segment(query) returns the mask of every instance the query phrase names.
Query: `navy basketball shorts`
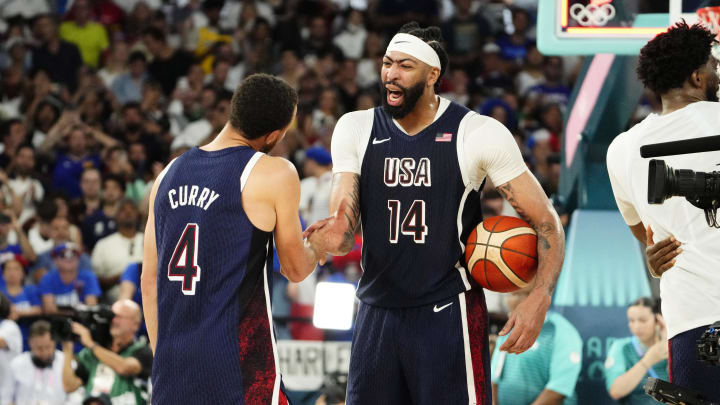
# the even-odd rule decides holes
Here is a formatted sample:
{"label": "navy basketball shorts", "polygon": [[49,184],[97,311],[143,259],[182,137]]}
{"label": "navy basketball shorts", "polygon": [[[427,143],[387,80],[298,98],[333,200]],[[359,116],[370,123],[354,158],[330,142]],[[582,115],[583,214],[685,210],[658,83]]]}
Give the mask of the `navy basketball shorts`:
{"label": "navy basketball shorts", "polygon": [[709,326],[709,325],[682,332],[669,340],[669,375],[671,383],[691,389],[701,393],[705,395],[706,399],[715,402],[720,401],[720,366],[712,366],[702,362],[697,359],[697,341],[702,334]]}
{"label": "navy basketball shorts", "polygon": [[403,404],[426,405],[451,404],[491,405],[491,389],[487,327],[487,312],[483,290],[476,287],[469,291],[425,306],[406,308],[384,308],[361,303],[356,321],[348,380],[347,405],[396,405]]}

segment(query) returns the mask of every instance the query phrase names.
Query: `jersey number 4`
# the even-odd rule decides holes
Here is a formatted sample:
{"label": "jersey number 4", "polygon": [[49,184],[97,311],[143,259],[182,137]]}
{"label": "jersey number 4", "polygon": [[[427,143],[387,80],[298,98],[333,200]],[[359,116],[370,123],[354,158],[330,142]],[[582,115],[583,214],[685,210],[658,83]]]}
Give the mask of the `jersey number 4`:
{"label": "jersey number 4", "polygon": [[425,237],[428,233],[428,228],[425,224],[425,211],[426,213],[425,201],[421,200],[415,200],[409,209],[401,224],[399,220],[400,218],[401,204],[399,200],[388,200],[388,208],[390,212],[390,234],[389,238],[390,242],[394,244],[398,243],[399,231],[404,235],[413,236],[414,243],[425,244]]}
{"label": "jersey number 4", "polygon": [[199,233],[199,226],[194,223],[188,223],[185,228],[176,246],[168,267],[168,279],[172,281],[178,281],[182,282],[182,286],[181,290],[184,295],[195,295],[196,282],[200,281],[201,269],[197,262]]}

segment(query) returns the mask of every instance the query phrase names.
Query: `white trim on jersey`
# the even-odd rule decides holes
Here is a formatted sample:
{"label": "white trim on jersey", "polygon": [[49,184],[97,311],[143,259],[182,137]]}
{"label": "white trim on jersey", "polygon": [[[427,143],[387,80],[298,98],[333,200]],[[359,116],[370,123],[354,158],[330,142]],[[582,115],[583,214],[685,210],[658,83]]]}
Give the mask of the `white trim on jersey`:
{"label": "white trim on jersey", "polygon": [[[466,183],[466,187],[462,197],[458,208],[457,221],[458,240],[461,248],[461,252],[465,253],[465,243],[462,239],[462,234],[463,230],[462,219],[465,204],[468,196],[474,189],[472,186]],[[470,290],[471,286],[468,280],[467,276],[468,270],[463,266],[461,261],[457,262],[456,267],[460,273],[462,279],[466,290]]]}
{"label": "white trim on jersey", "polygon": [[467,318],[467,307],[465,294],[464,292],[459,294],[459,301],[461,314],[461,318],[465,360],[466,376],[468,392],[469,405],[477,405],[477,398],[476,394],[472,358],[472,354],[470,346],[470,339]]}
{"label": "white trim on jersey", "polygon": [[[466,186],[470,185],[471,181],[468,173],[472,168],[467,167],[466,157],[464,149],[465,145],[466,127],[471,116],[476,113],[470,110],[461,120],[458,126],[456,143],[457,157],[463,183]],[[459,220],[457,224],[461,224]]]}
{"label": "white trim on jersey", "polygon": [[[270,332],[273,354],[275,370],[276,374],[272,396],[271,405],[277,405],[279,402],[279,394],[281,381],[281,377],[279,363],[279,358],[274,333],[274,328],[272,318],[270,295],[269,291],[267,261],[266,260],[263,268],[264,292]],[[266,258],[269,253],[269,241],[266,245]],[[256,154],[253,158],[258,155]]]}
{"label": "white trim on jersey", "polygon": [[257,161],[265,154],[261,152],[255,152],[246,165],[240,178],[241,192],[243,191],[249,177]]}

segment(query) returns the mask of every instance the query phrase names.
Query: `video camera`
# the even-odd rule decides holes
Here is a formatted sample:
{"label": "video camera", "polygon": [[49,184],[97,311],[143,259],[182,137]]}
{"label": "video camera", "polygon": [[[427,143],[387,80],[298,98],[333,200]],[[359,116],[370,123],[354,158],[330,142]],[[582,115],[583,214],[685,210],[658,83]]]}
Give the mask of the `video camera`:
{"label": "video camera", "polygon": [[[697,172],[687,169],[674,169],[661,160],[654,159],[649,162],[648,185],[648,204],[661,204],[670,197],[677,196],[685,197],[691,204],[705,211],[706,221],[710,227],[720,228],[717,218],[717,211],[720,206],[720,172]],[[712,136],[685,140],[645,145],[640,148],[641,157],[647,158],[713,151],[720,150],[720,136]]]}
{"label": "video camera", "polygon": [[100,345],[108,348],[112,340],[110,333],[110,325],[114,316],[115,316],[110,306],[106,305],[97,305],[93,306],[79,305],[72,307],[58,307],[61,314],[50,317],[51,329],[54,339],[61,341],[69,341],[76,340],[77,336],[72,331],[72,323],[77,322],[89,329],[93,340]]}
{"label": "video camera", "polygon": [[644,385],[644,389],[647,394],[656,400],[662,403],[676,405],[720,405],[716,403],[706,400],[703,395],[692,390],[661,380],[655,378],[649,377]]}

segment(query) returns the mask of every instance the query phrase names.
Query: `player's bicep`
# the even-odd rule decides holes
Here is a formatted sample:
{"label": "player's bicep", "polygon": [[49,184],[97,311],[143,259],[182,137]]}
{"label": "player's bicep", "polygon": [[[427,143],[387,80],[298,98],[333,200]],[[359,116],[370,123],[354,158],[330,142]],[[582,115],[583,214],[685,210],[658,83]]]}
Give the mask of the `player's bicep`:
{"label": "player's bicep", "polygon": [[553,215],[554,209],[551,204],[544,191],[535,177],[528,171],[522,172],[522,174],[507,182],[498,186],[498,190],[512,206],[518,214],[532,225],[536,227],[546,221]]}
{"label": "player's bicep", "polygon": [[479,185],[486,173],[495,186],[508,182],[528,170],[515,139],[510,131],[498,121],[488,117],[482,117],[480,124],[463,138],[463,149],[470,172],[470,178]]}

